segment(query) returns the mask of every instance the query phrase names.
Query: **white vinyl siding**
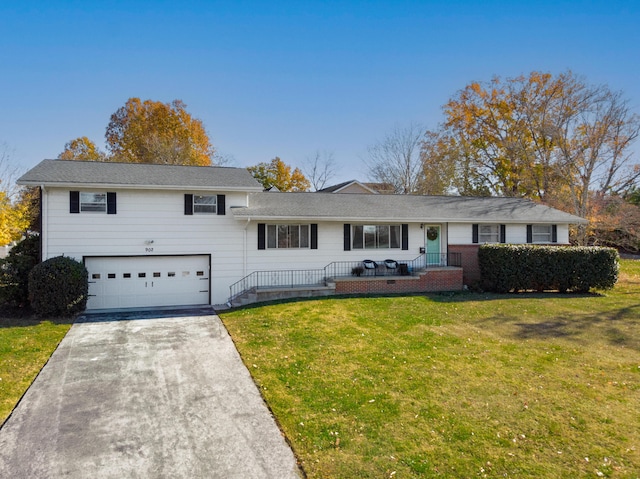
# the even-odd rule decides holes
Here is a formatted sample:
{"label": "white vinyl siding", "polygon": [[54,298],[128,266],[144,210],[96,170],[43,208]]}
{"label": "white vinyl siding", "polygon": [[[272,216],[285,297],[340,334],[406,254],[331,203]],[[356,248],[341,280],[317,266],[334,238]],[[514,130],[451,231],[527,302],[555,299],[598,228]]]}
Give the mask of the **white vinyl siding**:
{"label": "white vinyl siding", "polygon": [[[69,215],[69,189],[47,188],[45,206],[47,213],[43,243],[43,254],[45,259],[61,255],[71,256],[80,261],[86,256],[100,256],[211,255],[212,272],[211,279],[212,304],[226,303],[229,293],[229,284],[244,277],[243,226],[231,215],[184,215],[184,191],[136,190],[116,189],[118,201],[118,214]],[[228,206],[246,206],[247,196],[244,192],[224,192]]]}
{"label": "white vinyl siding", "polygon": [[[448,244],[455,245],[466,245],[473,244],[472,239],[472,227],[470,223],[449,223],[447,228],[448,232]],[[520,223],[506,223],[506,243],[515,244],[527,244],[527,225]],[[569,244],[569,226],[566,224],[557,224],[557,242],[560,244]],[[551,232],[551,225],[540,225],[543,226],[548,226]],[[483,225],[480,223],[479,228]]]}

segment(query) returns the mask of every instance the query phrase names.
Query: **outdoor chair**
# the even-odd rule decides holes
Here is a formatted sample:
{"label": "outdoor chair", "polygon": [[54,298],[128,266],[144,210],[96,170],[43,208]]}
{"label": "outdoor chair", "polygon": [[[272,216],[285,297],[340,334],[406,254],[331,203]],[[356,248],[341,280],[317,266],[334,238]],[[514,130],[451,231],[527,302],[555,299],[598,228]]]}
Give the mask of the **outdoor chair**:
{"label": "outdoor chair", "polygon": [[398,266],[398,262],[394,260],[390,259],[386,259],[385,261],[384,259],[384,264],[386,267],[388,273],[393,274],[397,271]]}
{"label": "outdoor chair", "polygon": [[362,262],[365,272],[374,273],[372,274],[376,275],[377,269],[378,266],[376,262],[372,260],[367,259]]}

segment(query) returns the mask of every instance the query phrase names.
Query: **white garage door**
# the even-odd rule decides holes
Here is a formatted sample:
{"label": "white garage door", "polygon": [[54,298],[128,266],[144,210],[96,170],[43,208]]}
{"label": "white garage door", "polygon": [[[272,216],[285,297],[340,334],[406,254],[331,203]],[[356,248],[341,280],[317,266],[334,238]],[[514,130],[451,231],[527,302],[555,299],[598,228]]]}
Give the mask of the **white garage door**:
{"label": "white garage door", "polygon": [[191,256],[156,256],[134,257],[85,257],[85,265],[89,273],[89,296],[86,309],[99,309],[208,304],[210,300],[209,290],[210,286],[210,261],[207,255]]}

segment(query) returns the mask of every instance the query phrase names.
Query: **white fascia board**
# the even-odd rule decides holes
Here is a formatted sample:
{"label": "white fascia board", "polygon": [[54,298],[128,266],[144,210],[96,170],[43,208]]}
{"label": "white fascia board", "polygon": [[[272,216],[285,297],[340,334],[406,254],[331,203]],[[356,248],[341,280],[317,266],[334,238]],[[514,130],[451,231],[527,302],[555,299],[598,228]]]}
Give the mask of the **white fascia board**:
{"label": "white fascia board", "polygon": [[[464,218],[436,218],[432,217],[422,218],[406,218],[392,217],[388,218],[380,217],[340,217],[318,216],[301,216],[297,217],[289,216],[261,215],[233,215],[236,220],[263,221],[303,221],[350,222],[392,223],[458,223],[481,224],[497,224],[497,223],[510,224],[578,224],[578,222],[562,220],[545,220],[541,219],[533,220],[507,220],[501,219],[487,220],[483,220]],[[587,219],[579,222],[582,223],[588,223]]]}
{"label": "white fascia board", "polygon": [[[139,185],[108,183],[57,183],[53,182],[43,184],[49,188],[77,188],[81,189],[98,188],[128,189],[131,190],[173,190],[218,191],[247,192],[262,192],[262,187],[241,187],[189,185]],[[42,182],[23,181],[16,184],[26,186],[43,186]]]}

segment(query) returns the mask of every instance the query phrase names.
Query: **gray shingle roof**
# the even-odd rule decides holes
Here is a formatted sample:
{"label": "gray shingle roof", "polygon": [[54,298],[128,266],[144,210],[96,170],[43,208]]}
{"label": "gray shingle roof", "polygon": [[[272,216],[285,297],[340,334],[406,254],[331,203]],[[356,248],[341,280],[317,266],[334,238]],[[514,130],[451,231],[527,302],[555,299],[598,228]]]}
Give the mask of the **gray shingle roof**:
{"label": "gray shingle roof", "polygon": [[249,207],[231,208],[235,217],[269,220],[297,219],[302,220],[318,219],[342,221],[372,221],[417,222],[435,221],[444,222],[469,222],[562,223],[587,223],[584,219],[525,199],[513,198],[440,196],[384,195],[340,195],[314,192],[316,193],[254,193],[249,196]]}
{"label": "gray shingle roof", "polygon": [[252,191],[261,191],[262,187],[245,168],[192,166],[98,162],[54,160],[44,160],[19,178],[18,184],[30,186],[93,186],[144,187],[218,189]]}

